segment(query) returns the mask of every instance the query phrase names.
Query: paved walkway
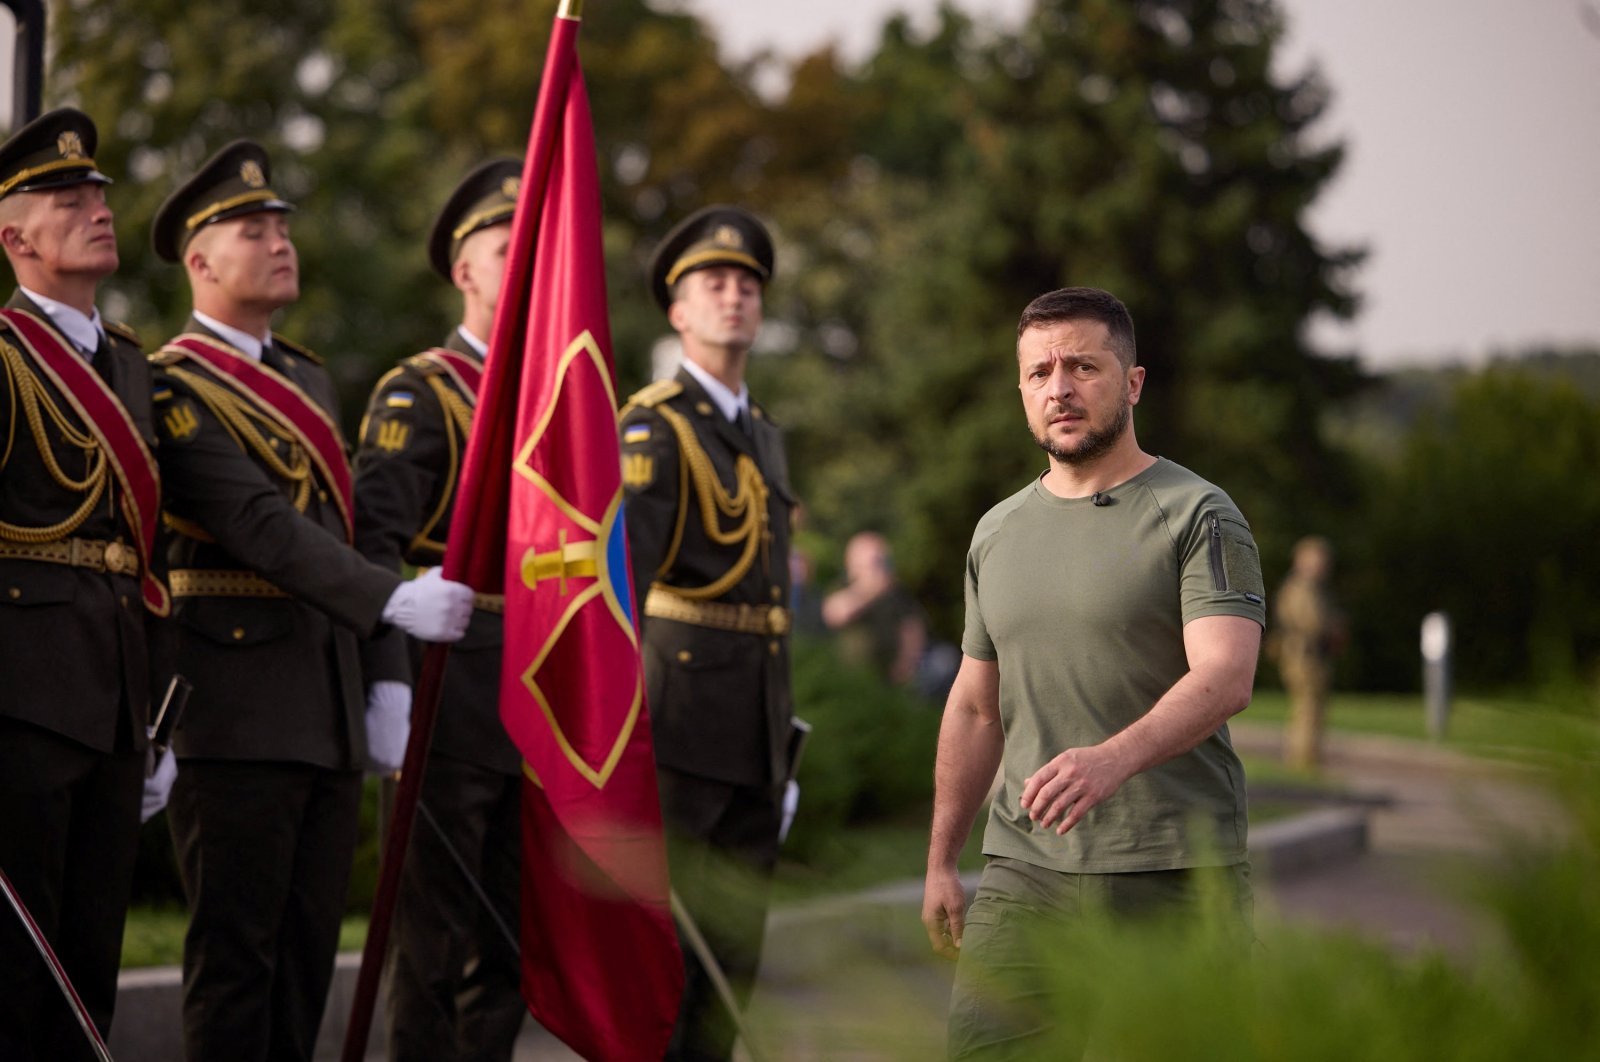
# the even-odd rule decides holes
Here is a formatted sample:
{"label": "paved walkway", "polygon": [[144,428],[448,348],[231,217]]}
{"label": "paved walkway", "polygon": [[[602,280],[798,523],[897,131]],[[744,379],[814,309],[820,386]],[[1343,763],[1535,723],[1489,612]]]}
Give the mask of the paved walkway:
{"label": "paved walkway", "polygon": [[[1419,743],[1361,735],[1332,734],[1327,740],[1324,773],[1329,779],[1374,801],[1369,814],[1369,851],[1362,856],[1269,883],[1262,891],[1260,916],[1343,928],[1409,950],[1432,947],[1464,958],[1483,942],[1486,929],[1463,892],[1510,839],[1557,839],[1562,831],[1562,813],[1539,785],[1537,775],[1528,769],[1496,764]],[[1278,758],[1282,732],[1274,726],[1234,725],[1234,744],[1246,756]]]}

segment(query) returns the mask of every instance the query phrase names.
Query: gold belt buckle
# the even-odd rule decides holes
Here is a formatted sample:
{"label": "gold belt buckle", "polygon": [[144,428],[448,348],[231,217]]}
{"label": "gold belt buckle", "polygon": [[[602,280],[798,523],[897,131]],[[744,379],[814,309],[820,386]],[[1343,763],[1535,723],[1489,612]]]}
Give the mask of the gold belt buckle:
{"label": "gold belt buckle", "polygon": [[103,565],[106,570],[118,574],[122,574],[128,557],[128,549],[121,542],[114,542],[107,543],[103,551]]}

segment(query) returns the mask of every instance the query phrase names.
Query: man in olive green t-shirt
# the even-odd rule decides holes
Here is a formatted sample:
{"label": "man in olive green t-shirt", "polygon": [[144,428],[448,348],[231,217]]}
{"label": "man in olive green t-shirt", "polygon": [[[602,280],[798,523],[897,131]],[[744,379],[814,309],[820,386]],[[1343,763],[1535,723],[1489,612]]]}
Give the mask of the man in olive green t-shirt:
{"label": "man in olive green t-shirt", "polygon": [[[1130,416],[1142,393],[1145,370],[1136,364],[1133,323],[1121,301],[1098,289],[1070,288],[1040,296],[1024,311],[1018,330],[1019,385],[1030,429],[1050,459],[1046,473],[981,518],[968,554],[963,662],[945,708],[935,771],[936,791],[923,916],[934,949],[960,958],[949,1023],[952,1057],[1069,1052],[1081,1029],[1063,1029],[1042,1004],[1045,978],[1028,974],[1039,931],[1092,907],[1127,916],[1192,908],[1201,875],[1218,879],[1245,927],[1250,911],[1243,772],[1224,723],[1249,702],[1265,614],[1259,561],[1248,525],[1226,494],[1178,465],[1140,450]],[[998,768],[1003,776],[983,840],[988,864],[969,912],[955,862]]]}

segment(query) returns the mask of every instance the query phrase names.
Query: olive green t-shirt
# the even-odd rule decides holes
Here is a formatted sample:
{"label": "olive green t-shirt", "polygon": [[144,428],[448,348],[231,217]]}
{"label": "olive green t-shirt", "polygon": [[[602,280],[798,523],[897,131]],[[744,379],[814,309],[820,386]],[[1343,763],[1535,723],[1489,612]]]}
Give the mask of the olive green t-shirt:
{"label": "olive green t-shirt", "polygon": [[1241,616],[1265,623],[1264,594],[1259,558],[1247,523],[1225,493],[1175,463],[1160,458],[1148,470],[1095,498],[1061,499],[1036,481],[989,511],[978,523],[967,559],[965,655],[999,664],[1000,711],[1004,736],[1003,783],[991,810],[983,851],[1074,874],[1144,871],[1239,863],[1246,858],[1246,802],[1243,772],[1225,726],[1184,755],[1132,777],[1064,836],[1034,826],[1018,802],[1027,776],[1065,749],[1098,744],[1143,716],[1189,669],[1182,635],[1185,623],[1206,616]]}

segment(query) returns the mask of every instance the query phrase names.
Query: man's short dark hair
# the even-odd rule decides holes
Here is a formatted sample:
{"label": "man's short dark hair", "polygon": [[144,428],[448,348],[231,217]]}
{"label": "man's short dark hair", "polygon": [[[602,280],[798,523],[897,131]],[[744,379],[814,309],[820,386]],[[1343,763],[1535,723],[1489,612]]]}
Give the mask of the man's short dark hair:
{"label": "man's short dark hair", "polygon": [[1092,320],[1104,324],[1108,330],[1110,347],[1125,368],[1137,364],[1135,333],[1132,318],[1124,304],[1110,293],[1100,289],[1085,287],[1067,287],[1041,295],[1028,304],[1020,317],[1017,334],[1019,340],[1028,329],[1071,320]]}

